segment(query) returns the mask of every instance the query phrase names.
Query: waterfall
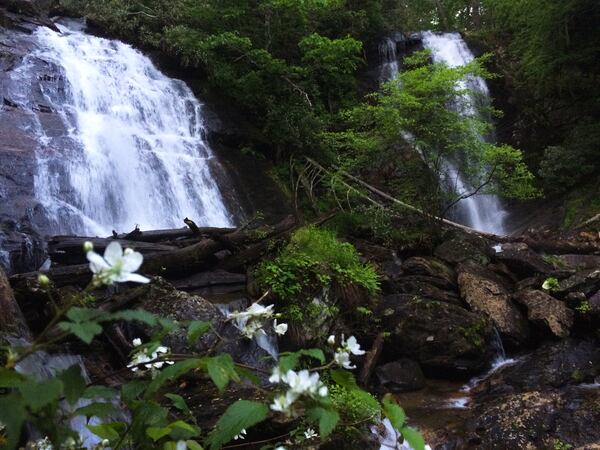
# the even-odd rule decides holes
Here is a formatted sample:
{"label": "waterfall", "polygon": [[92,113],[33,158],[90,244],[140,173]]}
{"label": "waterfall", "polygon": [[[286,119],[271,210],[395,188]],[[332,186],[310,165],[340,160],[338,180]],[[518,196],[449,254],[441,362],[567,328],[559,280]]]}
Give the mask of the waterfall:
{"label": "waterfall", "polygon": [[379,82],[383,82],[397,78],[399,71],[399,65],[396,42],[392,39],[388,37],[386,38],[380,43],[378,48],[379,52],[379,56],[381,63]]}
{"label": "waterfall", "polygon": [[53,232],[107,235],[113,230],[129,231],[137,225],[142,229],[170,228],[181,227],[183,218],[187,216],[200,225],[231,226],[234,221],[224,202],[215,177],[225,177],[204,136],[202,106],[184,82],[169,78],[160,72],[146,56],[124,43],[88,35],[80,27],[59,25],[60,33],[41,26],[35,33],[38,45],[35,57],[59,67],[62,79],[49,88],[47,84],[40,85],[45,97],[67,131],[66,135],[54,136],[48,124],[42,124],[37,131],[39,144],[35,182],[35,196],[45,207]]}
{"label": "waterfall", "polygon": [[[504,224],[507,214],[497,196],[488,194],[476,194],[459,201],[455,208],[456,219],[468,226],[478,230],[501,235],[508,234]],[[460,67],[474,60],[474,56],[462,38],[459,33],[443,33],[423,32],[422,37],[424,47],[431,51],[434,62],[444,63],[450,67]],[[460,90],[469,89],[473,92],[461,104],[460,114],[473,116],[479,114],[477,108],[478,98],[482,98],[489,103],[489,90],[485,81],[481,77],[473,76],[462,80],[457,88]],[[444,166],[444,183],[458,195],[469,193],[475,190],[464,178],[456,162],[446,160]],[[479,139],[485,139],[481,135]]]}

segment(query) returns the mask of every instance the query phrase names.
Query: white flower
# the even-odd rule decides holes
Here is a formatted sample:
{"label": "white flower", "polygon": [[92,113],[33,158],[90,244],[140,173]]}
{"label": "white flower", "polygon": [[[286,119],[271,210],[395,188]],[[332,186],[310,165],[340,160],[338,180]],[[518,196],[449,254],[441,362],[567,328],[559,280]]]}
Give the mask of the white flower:
{"label": "white flower", "polygon": [[273,411],[287,413],[293,401],[290,396],[284,395],[280,395],[274,399],[270,407]]}
{"label": "white flower", "polygon": [[280,369],[277,365],[273,370],[272,374],[269,378],[269,382],[275,384],[282,382],[280,381],[285,381],[284,376],[280,370]]}
{"label": "white flower", "polygon": [[288,325],[285,323],[277,324],[277,320],[275,318],[273,325],[274,330],[276,334],[280,335],[284,335],[287,331],[288,329]]}
{"label": "white flower", "polygon": [[[127,367],[131,369],[133,372],[137,372],[141,368],[138,366],[142,365],[147,369],[161,369],[165,364],[170,365],[175,363],[172,361],[159,361],[152,363],[150,362],[160,358],[163,355],[168,354],[170,350],[164,346],[158,346],[149,356],[147,348],[142,349],[134,354],[130,363]],[[141,346],[141,339],[137,338],[132,341],[135,347]]]}
{"label": "white flower", "polygon": [[308,428],[304,433],[306,439],[311,439],[317,437],[318,437],[318,435],[312,428]]}
{"label": "white flower", "polygon": [[279,446],[274,449],[275,450],[285,450],[287,449],[283,446]]}
{"label": "white flower", "polygon": [[335,335],[330,335],[327,340],[327,342],[328,344],[333,346],[334,345],[336,340]]}
{"label": "white flower", "polygon": [[318,395],[322,397],[326,397],[328,394],[328,390],[327,386],[322,385],[318,390]]}
{"label": "white flower", "polygon": [[126,249],[124,253],[121,246],[118,242],[113,241],[106,247],[103,257],[91,250],[87,252],[86,256],[90,264],[90,269],[94,274],[96,279],[105,284],[110,285],[116,282],[128,282],[147,283],[151,280],[147,278],[135,273],[141,266],[143,261],[143,255],[130,249]]}
{"label": "white flower", "polygon": [[187,449],[187,445],[185,441],[181,440],[179,440],[176,445],[176,450],[185,450]]}
{"label": "white flower", "polygon": [[340,349],[342,351],[337,351],[334,355],[334,359],[336,363],[346,369],[352,369],[356,368],[356,366],[351,364],[350,357],[349,353]]}
{"label": "white flower", "polygon": [[271,405],[272,410],[289,414],[291,405],[301,396],[316,397],[326,397],[328,393],[327,387],[319,380],[319,374],[315,372],[311,374],[308,370],[304,370],[297,372],[290,370],[284,374],[281,373],[279,368],[275,368],[269,381],[276,380],[288,384],[289,388],[285,395],[280,395],[276,397]]}
{"label": "white flower", "polygon": [[245,439],[245,436],[247,433],[246,429],[242,429],[238,435],[234,436],[234,440],[238,440],[239,439],[241,440]]}
{"label": "white flower", "polygon": [[232,319],[237,327],[245,337],[251,339],[259,334],[266,334],[263,329],[266,321],[272,317],[274,305],[270,305],[265,307],[257,303],[254,303],[244,311],[238,313],[238,311],[228,314],[228,319]]}
{"label": "white flower", "polygon": [[352,336],[344,343],[342,340],[342,346],[343,346],[351,353],[355,355],[364,355],[365,351],[360,349],[360,346],[354,336]]}

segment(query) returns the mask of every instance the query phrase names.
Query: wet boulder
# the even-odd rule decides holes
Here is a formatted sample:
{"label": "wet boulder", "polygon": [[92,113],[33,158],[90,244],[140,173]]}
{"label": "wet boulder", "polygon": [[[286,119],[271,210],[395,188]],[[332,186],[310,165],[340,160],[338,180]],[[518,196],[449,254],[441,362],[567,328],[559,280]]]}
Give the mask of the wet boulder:
{"label": "wet boulder", "polygon": [[435,249],[434,253],[436,257],[450,264],[455,264],[470,261],[482,265],[489,263],[494,253],[488,242],[482,238],[475,237],[457,236],[446,241],[441,244]]}
{"label": "wet boulder", "polygon": [[519,449],[591,449],[600,447],[600,429],[597,425],[600,420],[600,410],[598,406],[600,399],[600,391],[574,387],[561,391],[538,391],[506,395],[485,403],[477,407],[469,424],[471,448],[490,450]]}
{"label": "wet boulder", "polygon": [[548,388],[556,388],[588,382],[592,382],[600,373],[600,347],[595,340],[580,341],[572,339],[567,339],[556,343],[550,343],[543,345],[530,354],[505,367],[491,376],[486,382],[488,391],[502,390],[507,391],[519,391],[538,390]]}
{"label": "wet boulder", "polygon": [[402,392],[419,390],[425,387],[425,379],[421,368],[417,362],[407,358],[403,358],[380,366],[376,369],[376,374],[380,384],[388,390],[392,392]]}
{"label": "wet boulder", "polygon": [[460,265],[458,279],[461,295],[471,309],[488,317],[494,324],[501,335],[514,345],[525,342],[529,336],[529,330],[527,322],[518,308],[511,300],[511,295],[506,286],[498,275],[472,265]]}
{"label": "wet boulder", "polygon": [[403,356],[416,360],[422,367],[426,374],[450,376],[466,378],[483,370],[488,366],[492,358],[493,350],[491,344],[494,332],[491,322],[486,318],[456,305],[417,297],[412,295],[392,295],[383,298],[378,311],[384,326],[390,333],[390,338],[383,350],[389,361]]}
{"label": "wet boulder", "polygon": [[596,269],[590,269],[575,273],[575,274],[559,282],[558,293],[564,295],[569,293],[578,292],[582,293],[587,296],[592,294],[600,290],[600,270]]}
{"label": "wet boulder", "polygon": [[215,354],[225,352],[230,353],[236,361],[245,363],[255,367],[267,368],[271,366],[268,352],[257,345],[255,341],[244,338],[236,328],[228,321],[223,313],[213,304],[202,297],[177,290],[165,281],[158,279],[153,282],[141,299],[144,309],[159,316],[180,322],[193,321],[211,322],[214,331],[210,331],[199,338],[191,348],[187,340],[187,330],[183,328],[175,330],[163,339],[162,343],[176,353],[187,353],[191,350],[200,353],[205,353],[210,350]]}
{"label": "wet boulder", "polygon": [[404,261],[402,265],[402,268],[405,273],[412,275],[417,275],[438,278],[442,281],[440,283],[451,288],[456,286],[456,273],[452,268],[442,261],[433,257],[411,257]]}
{"label": "wet boulder", "polygon": [[560,338],[569,336],[574,320],[574,312],[563,302],[558,300],[544,292],[539,290],[525,290],[520,292],[515,296],[516,300],[527,308],[527,318],[539,328],[552,335]]}
{"label": "wet boulder", "polygon": [[549,274],[554,271],[554,267],[543,259],[541,256],[532,250],[524,243],[509,243],[501,245],[501,251],[496,254],[495,258],[499,261],[503,262],[511,271],[523,277],[527,277],[538,273],[543,274]]}

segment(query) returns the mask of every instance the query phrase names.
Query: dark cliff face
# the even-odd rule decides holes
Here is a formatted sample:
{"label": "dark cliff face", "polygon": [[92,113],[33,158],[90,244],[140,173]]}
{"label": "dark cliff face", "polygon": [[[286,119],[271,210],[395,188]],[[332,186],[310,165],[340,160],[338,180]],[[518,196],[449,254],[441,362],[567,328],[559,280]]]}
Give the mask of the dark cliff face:
{"label": "dark cliff face", "polygon": [[[45,227],[43,210],[34,195],[34,180],[36,173],[36,151],[53,151],[42,146],[37,135],[44,129],[44,134],[58,136],[67,133],[58,117],[47,104],[43,92],[49,88],[55,92],[60,92],[62,79],[58,69],[53,64],[31,56],[37,46],[32,32],[44,22],[35,15],[21,15],[0,8],[1,25],[0,30],[0,240],[0,264],[13,271],[34,270],[42,264],[44,255],[42,242],[37,231]],[[18,3],[10,2],[13,10],[34,11],[15,7]]]}

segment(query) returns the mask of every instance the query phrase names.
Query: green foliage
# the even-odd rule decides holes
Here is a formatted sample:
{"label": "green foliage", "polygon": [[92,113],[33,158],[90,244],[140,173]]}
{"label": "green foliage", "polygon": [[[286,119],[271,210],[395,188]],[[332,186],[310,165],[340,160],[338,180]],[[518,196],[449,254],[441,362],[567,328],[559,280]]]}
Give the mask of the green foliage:
{"label": "green foliage", "polygon": [[424,450],[425,444],[423,437],[416,431],[406,425],[406,415],[404,411],[397,403],[389,393],[384,398],[382,403],[384,415],[388,418],[393,426],[401,433],[403,437],[414,450]]}
{"label": "green foliage", "polygon": [[230,406],[216,424],[214,429],[209,436],[208,441],[211,450],[219,449],[222,445],[231,440],[243,430],[252,426],[262,421],[267,417],[269,410],[267,406],[261,403],[244,400],[239,400]]}
{"label": "green foliage", "polygon": [[257,270],[258,280],[283,300],[293,300],[305,291],[313,291],[317,288],[328,286],[333,279],[342,285],[352,283],[360,286],[375,294],[379,289],[378,277],[373,267],[360,262],[358,252],[351,244],[338,241],[333,232],[312,227],[306,227],[295,232],[288,244],[275,260],[261,263]]}
{"label": "green foliage", "polygon": [[378,400],[367,392],[356,388],[352,389],[347,388],[335,384],[329,386],[330,394],[332,403],[337,410],[341,412],[344,422],[349,423],[368,421],[380,416],[381,412],[381,406]]}
{"label": "green foliage", "polygon": [[543,282],[542,287],[545,291],[546,290],[550,292],[554,292],[556,291],[560,288],[560,284],[558,279],[554,277],[549,277]]}

